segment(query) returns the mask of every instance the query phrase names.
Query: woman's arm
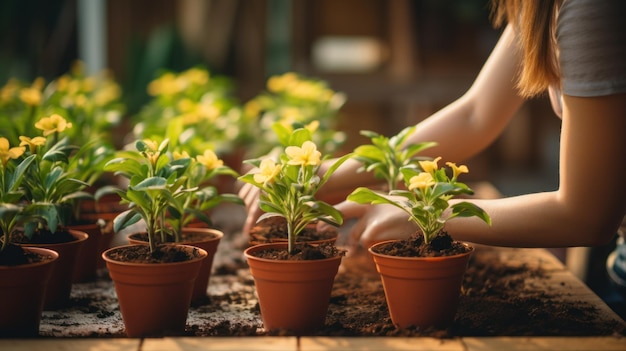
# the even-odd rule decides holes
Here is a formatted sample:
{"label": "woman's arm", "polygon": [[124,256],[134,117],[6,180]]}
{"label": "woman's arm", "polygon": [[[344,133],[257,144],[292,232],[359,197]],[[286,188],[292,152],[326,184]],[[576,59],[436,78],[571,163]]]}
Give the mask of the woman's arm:
{"label": "woman's arm", "polygon": [[449,222],[448,229],[457,239],[495,245],[533,247],[590,246],[606,243],[614,236],[626,211],[626,137],[626,94],[585,98],[565,96],[560,151],[560,185],[557,191],[520,196],[496,200],[480,200],[474,201],[492,215],[492,226],[488,227],[474,220],[456,219]]}
{"label": "woman's arm", "polygon": [[[524,101],[517,93],[514,79],[519,62],[514,31],[509,26],[505,30],[489,58],[469,90],[460,98],[441,110],[419,123],[415,132],[408,141],[414,143],[434,141],[438,146],[424,150],[421,155],[435,157],[441,155],[444,161],[460,162],[479,153],[497,138]],[[357,173],[357,169],[362,165],[354,159],[342,165],[333,175],[330,180],[319,193],[322,198],[331,194],[334,198],[344,199],[355,187],[376,184],[377,180],[369,173]]]}

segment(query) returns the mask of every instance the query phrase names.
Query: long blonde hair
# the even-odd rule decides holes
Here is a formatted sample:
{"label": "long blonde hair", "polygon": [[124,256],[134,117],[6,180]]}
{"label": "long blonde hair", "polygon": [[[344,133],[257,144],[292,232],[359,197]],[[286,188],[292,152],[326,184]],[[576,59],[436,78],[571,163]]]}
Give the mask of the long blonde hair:
{"label": "long blonde hair", "polygon": [[522,96],[531,97],[543,93],[550,85],[559,84],[560,78],[555,35],[557,14],[563,0],[492,0],[492,19],[496,27],[503,26],[507,21],[515,27],[519,34],[519,43],[523,53],[522,64],[518,77],[517,86]]}

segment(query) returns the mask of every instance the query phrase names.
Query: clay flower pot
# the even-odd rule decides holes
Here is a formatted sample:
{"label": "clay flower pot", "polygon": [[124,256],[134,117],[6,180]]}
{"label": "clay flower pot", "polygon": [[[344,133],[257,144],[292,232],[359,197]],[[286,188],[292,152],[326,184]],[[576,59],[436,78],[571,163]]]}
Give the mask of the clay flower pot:
{"label": "clay flower pot", "polygon": [[102,234],[100,226],[95,222],[92,224],[80,224],[72,225],[68,228],[87,233],[88,237],[86,241],[83,244],[76,259],[77,263],[74,270],[73,282],[84,282],[95,279],[100,258],[101,253],[100,248],[100,242]]}
{"label": "clay flower pot", "polygon": [[376,247],[394,240],[376,243],[368,249],[373,258],[381,278],[389,311],[393,324],[400,329],[412,326],[445,328],[453,322],[457,309],[463,277],[467,267],[470,256],[474,248],[464,243],[470,249],[465,253],[451,256],[433,257],[399,257],[380,254],[375,251]]}
{"label": "clay flower pot", "polygon": [[[206,228],[195,227],[191,228],[184,228],[182,233],[183,241],[178,244],[189,245],[201,248],[207,252],[207,256],[205,260],[202,261],[201,267],[195,282],[192,297],[192,302],[202,301],[207,295],[207,290],[211,274],[214,258],[220,241],[223,236],[223,232],[212,228]],[[128,239],[130,244],[147,244],[147,242],[138,238],[140,233],[129,234]],[[202,236],[205,238],[197,239],[185,240],[186,234],[193,235],[193,237]]]}
{"label": "clay flower pot", "polygon": [[0,266],[0,311],[0,337],[33,337],[38,335],[46,288],[54,266],[59,257],[58,253],[49,249],[33,247],[25,247],[24,250],[50,257],[46,261],[31,264],[15,266]]}
{"label": "clay flower pot", "polygon": [[297,261],[268,259],[256,257],[255,252],[267,249],[276,249],[287,250],[287,243],[272,243],[253,246],[244,251],[252,275],[254,279],[264,326],[265,330],[272,330],[285,329],[301,335],[315,330],[324,325],[335,276],[341,262],[342,256],[318,260],[303,260]]}
{"label": "clay flower pot", "polygon": [[88,234],[84,232],[70,229],[69,233],[75,240],[69,242],[55,243],[19,244],[24,247],[37,247],[46,248],[57,252],[59,257],[53,268],[52,273],[46,291],[46,295],[44,305],[44,310],[51,310],[64,307],[69,303],[72,287],[74,280],[74,273],[76,265],[81,263],[76,261],[83,244],[88,240]]}
{"label": "clay flower pot", "polygon": [[184,331],[191,300],[194,284],[202,263],[206,258],[207,252],[202,249],[186,245],[178,245],[185,250],[198,253],[194,259],[181,262],[169,263],[133,263],[117,261],[110,258],[109,254],[114,251],[129,246],[123,246],[109,249],[102,254],[114,284],[127,337],[161,336],[170,333],[180,333]]}

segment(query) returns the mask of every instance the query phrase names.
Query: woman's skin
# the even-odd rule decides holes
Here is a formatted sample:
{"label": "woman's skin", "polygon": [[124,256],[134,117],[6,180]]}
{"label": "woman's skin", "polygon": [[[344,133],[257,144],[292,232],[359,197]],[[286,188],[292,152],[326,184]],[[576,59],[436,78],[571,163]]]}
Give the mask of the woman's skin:
{"label": "woman's skin", "polygon": [[[491,227],[476,218],[456,218],[446,223],[446,230],[457,240],[498,246],[535,247],[591,246],[605,244],[613,238],[626,212],[626,93],[599,97],[585,97],[563,96],[560,148],[559,190],[497,199],[474,199],[470,200],[486,210],[492,220]],[[441,162],[454,162],[458,164],[482,151],[499,136],[524,101],[517,91],[515,79],[520,60],[514,31],[509,24],[471,87],[464,95],[443,109],[421,122],[409,142],[435,141],[438,145],[421,153],[426,156],[442,156]],[[386,239],[406,237],[416,230],[401,210],[389,205],[363,205],[345,201],[336,205],[346,219],[357,218],[349,233],[354,241],[373,242]],[[352,160],[343,164],[319,193],[320,197],[345,198],[354,188],[378,183],[369,173],[356,173],[361,164]],[[258,217],[257,192],[249,188],[242,188],[240,194],[248,204],[249,216],[244,228],[245,234]]]}

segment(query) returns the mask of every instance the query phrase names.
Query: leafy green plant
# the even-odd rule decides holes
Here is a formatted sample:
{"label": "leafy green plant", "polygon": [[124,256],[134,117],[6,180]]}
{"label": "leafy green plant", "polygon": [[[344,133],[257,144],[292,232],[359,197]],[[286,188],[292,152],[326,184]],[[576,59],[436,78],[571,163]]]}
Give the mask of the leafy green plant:
{"label": "leafy green plant", "polygon": [[2,243],[0,248],[0,252],[4,251],[11,241],[11,235],[16,226],[22,224],[25,220],[23,213],[24,205],[24,193],[21,184],[28,169],[34,160],[35,155],[31,155],[27,157],[22,157],[25,147],[11,147],[7,138],[0,137],[0,224],[0,229],[2,232]]}
{"label": "leafy green plant", "polygon": [[[11,78],[0,90],[0,134],[6,137],[13,146],[20,143],[23,136],[32,137],[38,135],[41,130],[34,125],[44,119],[50,120],[50,116],[61,116],[66,126],[72,126],[64,129],[63,135],[68,138],[71,145],[80,145],[73,152],[67,171],[72,174],[72,178],[80,180],[90,185],[102,180],[103,164],[111,158],[115,150],[115,129],[119,126],[126,108],[121,99],[121,88],[107,70],[95,75],[85,75],[83,62],[75,61],[68,72],[46,83],[43,78],[38,78],[30,83]],[[78,199],[73,207],[78,208]],[[78,211],[72,216],[77,217]]]}
{"label": "leafy green plant", "polygon": [[34,126],[42,132],[43,136],[30,137],[20,136],[20,145],[26,148],[25,155],[34,156],[31,167],[26,168],[23,183],[27,205],[26,211],[42,219],[41,221],[30,221],[24,225],[26,235],[30,237],[38,229],[47,229],[54,233],[59,225],[66,226],[73,213],[72,208],[76,200],[92,198],[92,195],[82,190],[89,185],[82,180],[75,178],[69,167],[70,159],[78,147],[70,144],[67,136],[60,135],[73,125],[59,115],[54,114],[40,119]]}
{"label": "leafy green plant", "polygon": [[105,170],[127,178],[129,182],[127,189],[122,189],[115,187],[102,188],[96,193],[96,198],[108,192],[112,191],[120,195],[122,203],[128,204],[129,209],[118,215],[114,220],[114,231],[117,232],[142,220],[145,222],[151,252],[155,252],[158,244],[166,242],[169,231],[166,225],[166,216],[183,216],[180,212],[176,211],[179,197],[184,197],[185,193],[195,190],[186,188],[186,179],[184,175],[191,163],[191,158],[182,158],[175,160],[171,160],[167,153],[170,140],[166,139],[160,143],[147,139],[135,141],[135,150],[123,150],[118,152],[116,156],[105,165]]}
{"label": "leafy green plant", "polygon": [[375,177],[386,180],[387,190],[394,190],[398,188],[398,184],[402,181],[402,175],[400,169],[405,166],[412,164],[419,160],[425,160],[425,158],[416,155],[424,149],[437,145],[433,142],[426,142],[404,146],[405,141],[414,131],[416,127],[412,126],[404,129],[390,138],[371,131],[362,131],[359,133],[371,139],[371,144],[358,146],[354,151],[355,159],[359,161],[364,165],[358,171],[373,172]]}
{"label": "leafy green plant", "polygon": [[[191,158],[191,162],[184,175],[186,181],[185,186],[189,191],[182,192],[181,196],[175,197],[175,202],[171,204],[172,208],[168,211],[177,215],[167,216],[167,221],[173,230],[174,241],[179,242],[182,229],[193,221],[196,220],[210,226],[213,224],[210,216],[210,210],[224,202],[229,202],[241,205],[244,205],[243,200],[235,194],[219,193],[218,188],[211,183],[219,176],[238,177],[238,173],[223,163],[212,150],[205,150],[204,154]],[[190,157],[185,154],[173,156],[177,159]]]}
{"label": "leafy green plant", "polygon": [[315,198],[316,192],[323,186],[338,167],[353,155],[348,154],[338,158],[332,166],[320,177],[318,173],[322,160],[321,153],[317,148],[316,144],[311,141],[311,132],[304,128],[294,130],[284,150],[279,157],[278,162],[271,158],[248,160],[244,161],[258,167],[258,172],[244,175],[238,178],[261,189],[260,202],[260,208],[265,212],[257,221],[261,221],[267,217],[279,216],[285,218],[288,231],[288,247],[289,253],[293,252],[297,235],[309,224],[318,220],[337,226],[341,225],[343,221],[341,213],[331,205]]}
{"label": "leafy green plant", "polygon": [[449,200],[459,194],[473,194],[472,190],[465,184],[458,181],[458,175],[470,172],[465,165],[459,166],[450,162],[445,163],[452,171],[451,178],[447,173],[445,168],[438,168],[439,157],[431,161],[419,161],[421,171],[411,166],[405,166],[400,169],[407,190],[391,190],[388,194],[380,193],[364,187],[356,188],[346,199],[363,204],[388,204],[398,207],[407,213],[412,221],[417,224],[424,236],[424,240],[426,244],[430,243],[443,229],[447,221],[456,217],[469,217],[476,216],[488,224],[492,224],[488,214],[482,209],[474,204],[464,201],[450,205]]}

